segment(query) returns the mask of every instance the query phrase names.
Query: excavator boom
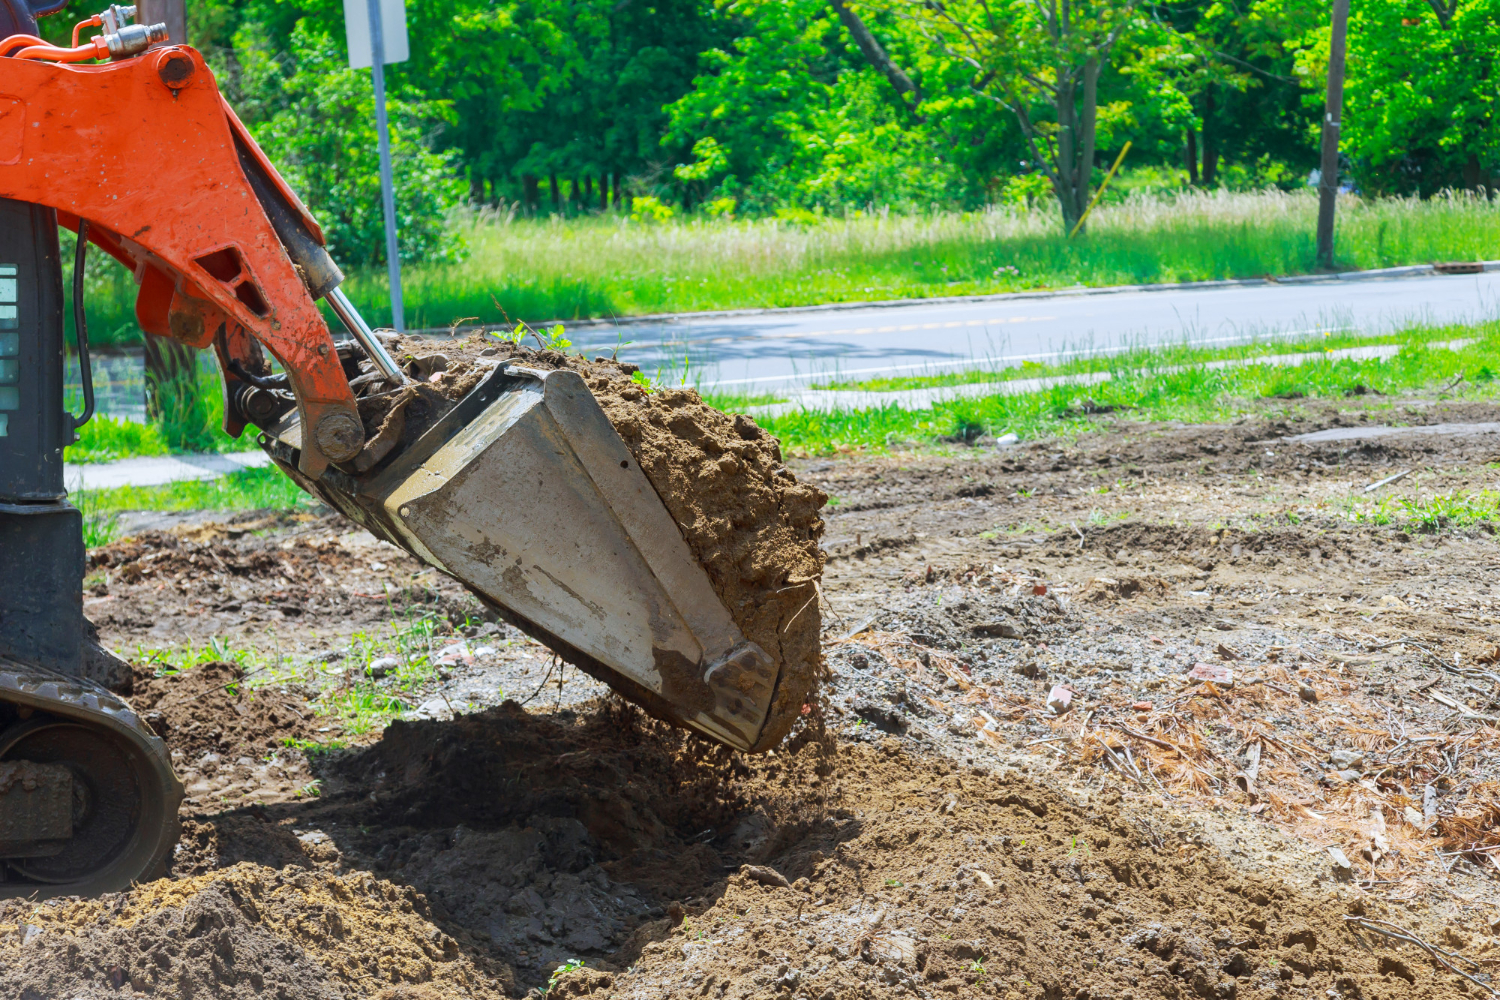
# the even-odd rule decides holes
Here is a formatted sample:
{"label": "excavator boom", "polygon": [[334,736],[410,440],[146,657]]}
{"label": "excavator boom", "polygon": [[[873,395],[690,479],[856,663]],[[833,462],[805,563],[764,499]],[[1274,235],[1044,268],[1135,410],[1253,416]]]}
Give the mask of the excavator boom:
{"label": "excavator boom", "polygon": [[[0,0],[0,568],[9,584],[0,593],[0,894],[108,891],[160,872],[176,839],[180,788],[161,740],[99,682],[128,677],[128,669],[89,641],[79,595],[84,561],[80,518],[62,490],[62,454],[83,421],[62,410],[62,299],[58,225],[78,233],[74,304],[88,395],[81,278],[85,247],[96,245],[131,270],[139,287],[135,314],[144,331],[215,352],[224,381],[226,431],[237,436],[253,425],[256,441],[296,483],[374,533],[462,582],[490,609],[655,714],[738,750],[761,751],[778,742],[801,711],[817,670],[817,491],[784,510],[764,500],[790,480],[774,444],[745,422],[711,454],[714,469],[666,488],[662,468],[643,469],[572,359],[557,355],[547,367],[491,360],[461,394],[445,398],[407,356],[400,365],[343,294],[320,227],[224,101],[200,52],[166,42],[161,26],[125,24],[134,9],[114,7],[87,22],[105,31],[69,48],[47,45],[15,10],[20,0]],[[725,555],[693,515],[679,522],[683,496],[728,468],[757,469],[758,507],[772,528],[735,544],[734,569],[704,567]],[[353,336],[336,343],[316,303],[323,298]],[[798,579],[776,565],[788,543],[802,553]],[[743,533],[745,518],[731,512],[715,523]]]}

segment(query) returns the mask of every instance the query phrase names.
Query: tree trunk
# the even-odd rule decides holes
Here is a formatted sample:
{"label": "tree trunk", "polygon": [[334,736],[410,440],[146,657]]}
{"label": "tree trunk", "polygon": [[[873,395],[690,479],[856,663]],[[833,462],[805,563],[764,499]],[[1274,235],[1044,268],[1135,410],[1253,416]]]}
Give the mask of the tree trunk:
{"label": "tree trunk", "polygon": [[1203,160],[1202,179],[1204,187],[1212,187],[1216,181],[1218,153],[1212,129],[1215,109],[1214,88],[1210,85],[1205,88],[1205,100],[1203,124]]}
{"label": "tree trunk", "polygon": [[609,180],[607,172],[599,174],[599,197],[598,204],[600,211],[607,211],[609,207]]}
{"label": "tree trunk", "polygon": [[1081,215],[1082,209],[1077,197],[1077,163],[1076,159],[1077,113],[1074,100],[1075,86],[1071,78],[1061,78],[1058,86],[1057,109],[1058,124],[1057,143],[1057,164],[1055,186],[1063,217],[1065,232],[1071,232]]}
{"label": "tree trunk", "polygon": [[866,59],[872,66],[884,75],[907,106],[913,110],[921,103],[922,97],[921,91],[902,69],[893,63],[879,42],[873,35],[858,14],[848,7],[844,0],[828,0]]}
{"label": "tree trunk", "polygon": [[548,175],[552,205],[554,211],[560,211],[562,206],[560,189],[558,180],[554,171]]}
{"label": "tree trunk", "polygon": [[1198,155],[1196,131],[1190,124],[1186,131],[1185,163],[1188,174],[1190,185],[1195,186],[1199,185]]}
{"label": "tree trunk", "polygon": [[529,212],[535,212],[539,207],[540,196],[539,187],[539,180],[534,174],[522,174],[523,190],[523,202],[525,209]]}
{"label": "tree trunk", "polygon": [[166,23],[170,44],[183,44],[187,43],[185,0],[138,0],[138,15],[135,22],[145,25],[160,23]]}

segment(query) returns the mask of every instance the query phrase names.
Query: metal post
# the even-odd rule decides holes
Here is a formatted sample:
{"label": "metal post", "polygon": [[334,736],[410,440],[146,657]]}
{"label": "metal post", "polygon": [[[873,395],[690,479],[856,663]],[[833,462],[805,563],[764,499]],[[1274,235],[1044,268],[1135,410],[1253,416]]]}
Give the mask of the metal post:
{"label": "metal post", "polygon": [[1320,268],[1332,269],[1334,265],[1334,229],[1336,202],[1339,186],[1339,156],[1341,112],[1345,71],[1345,53],[1349,0],[1334,0],[1333,4],[1325,115],[1322,126],[1321,161],[1319,191],[1319,213],[1317,227],[1317,263]]}
{"label": "metal post", "polygon": [[373,84],[378,137],[379,161],[393,326],[396,331],[405,332],[402,297],[389,131],[383,71],[385,56],[382,17],[379,0],[367,0],[370,26]]}

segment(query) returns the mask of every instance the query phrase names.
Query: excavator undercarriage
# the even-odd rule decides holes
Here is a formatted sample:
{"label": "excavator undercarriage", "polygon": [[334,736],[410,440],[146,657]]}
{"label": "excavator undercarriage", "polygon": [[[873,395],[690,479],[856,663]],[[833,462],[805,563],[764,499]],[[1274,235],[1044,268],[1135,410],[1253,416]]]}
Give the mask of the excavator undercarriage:
{"label": "excavator undercarriage", "polygon": [[[114,7],[88,22],[105,30],[89,42],[62,49],[40,40],[29,0],[0,0],[0,896],[107,892],[162,873],[177,839],[181,790],[164,743],[109,687],[128,681],[130,668],[99,647],[83,614],[81,516],[63,489],[63,453],[92,411],[81,275],[87,247],[99,247],[132,271],[139,286],[136,315],[144,330],[215,352],[224,380],[226,432],[247,430],[296,483],[372,532],[462,582],[494,612],[654,713],[741,751],[765,750],[790,728],[816,671],[816,643],[784,663],[790,643],[750,642],[740,624],[755,608],[728,607],[658,491],[577,371],[501,364],[398,446],[369,430],[360,407],[419,389],[338,288],[344,277],[325,249],[322,231],[224,101],[200,53],[168,42],[159,26],[127,24],[135,9]],[[64,323],[58,226],[78,234],[73,299],[86,407],[77,417],[63,409]],[[817,602],[809,595],[786,618],[816,636]],[[793,581],[772,574],[782,591],[817,593],[816,572]],[[352,338],[337,343],[316,303],[322,299]],[[765,567],[765,553],[747,552],[743,563]],[[798,528],[813,551],[817,528]]]}

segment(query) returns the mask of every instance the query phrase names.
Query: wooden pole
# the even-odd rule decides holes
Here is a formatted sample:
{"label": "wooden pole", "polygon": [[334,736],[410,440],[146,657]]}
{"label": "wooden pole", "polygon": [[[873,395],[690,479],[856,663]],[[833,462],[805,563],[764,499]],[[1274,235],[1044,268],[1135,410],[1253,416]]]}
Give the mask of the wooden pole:
{"label": "wooden pole", "polygon": [[[147,333],[144,337],[146,404],[148,419],[159,420],[166,416],[165,410],[172,406],[181,406],[197,394],[197,350],[176,340]],[[137,24],[166,23],[171,44],[187,44],[185,0],[138,0]]]}
{"label": "wooden pole", "polygon": [[1349,0],[1333,0],[1332,18],[1325,115],[1322,126],[1321,160],[1319,190],[1319,211],[1317,227],[1317,266],[1324,269],[1332,269],[1334,265],[1334,230],[1337,195],[1339,190],[1339,153],[1342,103],[1345,74],[1345,56]]}

